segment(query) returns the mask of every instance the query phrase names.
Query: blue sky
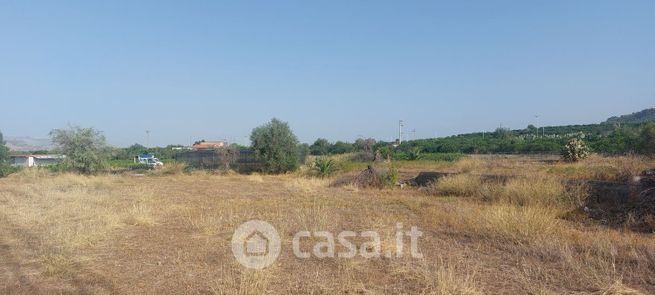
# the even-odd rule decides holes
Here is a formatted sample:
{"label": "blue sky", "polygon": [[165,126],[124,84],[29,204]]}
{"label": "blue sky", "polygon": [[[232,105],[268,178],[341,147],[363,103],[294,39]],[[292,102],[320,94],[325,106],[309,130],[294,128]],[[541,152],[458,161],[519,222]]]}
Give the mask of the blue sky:
{"label": "blue sky", "polygon": [[655,1],[176,1],[0,1],[0,130],[7,136],[46,137],[49,130],[70,124],[101,129],[111,144],[122,146],[145,142],[145,130],[151,130],[151,145],[184,144],[197,139],[224,139],[245,144],[251,129],[275,117],[288,121],[302,142],[311,142],[318,137],[351,141],[360,136],[389,140],[396,138],[398,120],[402,118],[419,139],[506,127],[523,128],[529,124],[552,125],[599,122],[613,115],[629,113],[655,105]]}

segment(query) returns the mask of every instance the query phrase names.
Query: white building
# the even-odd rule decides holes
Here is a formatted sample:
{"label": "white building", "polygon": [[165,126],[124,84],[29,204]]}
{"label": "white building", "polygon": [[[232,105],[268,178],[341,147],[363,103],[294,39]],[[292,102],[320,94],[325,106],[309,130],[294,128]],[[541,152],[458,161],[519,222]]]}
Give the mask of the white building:
{"label": "white building", "polygon": [[22,167],[37,167],[53,165],[58,163],[62,161],[65,157],[64,155],[33,155],[18,155],[12,156],[13,160],[13,166]]}

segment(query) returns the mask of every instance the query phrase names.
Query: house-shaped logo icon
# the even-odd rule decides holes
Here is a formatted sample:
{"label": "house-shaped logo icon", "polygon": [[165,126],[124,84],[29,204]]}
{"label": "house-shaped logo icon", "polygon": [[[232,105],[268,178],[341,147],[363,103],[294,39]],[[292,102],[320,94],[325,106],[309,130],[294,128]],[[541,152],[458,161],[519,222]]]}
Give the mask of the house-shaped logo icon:
{"label": "house-shaped logo icon", "polygon": [[249,256],[266,256],[269,252],[269,241],[260,231],[255,231],[248,236],[244,241],[245,254]]}
{"label": "house-shaped logo icon", "polygon": [[256,269],[262,269],[274,263],[280,253],[281,245],[279,234],[272,225],[267,222],[259,220],[250,220],[240,225],[235,231],[232,237],[232,252],[239,263],[246,267]]}

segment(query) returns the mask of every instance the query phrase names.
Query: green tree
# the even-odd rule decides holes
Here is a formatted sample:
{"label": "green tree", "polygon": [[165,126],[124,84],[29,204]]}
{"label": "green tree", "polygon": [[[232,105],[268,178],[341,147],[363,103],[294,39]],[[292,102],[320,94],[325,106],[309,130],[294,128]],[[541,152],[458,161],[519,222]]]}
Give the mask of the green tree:
{"label": "green tree", "polygon": [[323,138],[319,138],[309,147],[311,156],[312,155],[327,155],[329,152],[331,145],[328,140]]}
{"label": "green tree", "polygon": [[341,141],[336,141],[330,148],[330,153],[333,154],[343,154],[352,152],[354,149],[353,145],[349,143]]}
{"label": "green tree", "polygon": [[642,127],[640,134],[639,142],[638,147],[638,151],[643,154],[651,156],[655,156],[655,123],[648,123]]}
{"label": "green tree", "polygon": [[252,132],[250,137],[251,145],[257,156],[263,162],[265,172],[276,173],[282,173],[296,170],[299,164],[298,145],[298,141],[287,123],[277,119],[273,118],[270,122],[256,128]]}
{"label": "green tree", "polygon": [[108,168],[108,162],[109,150],[105,138],[100,131],[90,128],[70,127],[66,129],[55,129],[50,132],[51,141],[56,145],[56,151],[66,156],[60,167],[66,170],[87,174],[97,173]]}
{"label": "green tree", "polygon": [[0,131],[0,177],[3,177],[10,173],[11,169],[9,162],[10,157],[9,156],[9,150],[7,146],[6,148],[5,142],[4,142],[2,133]]}

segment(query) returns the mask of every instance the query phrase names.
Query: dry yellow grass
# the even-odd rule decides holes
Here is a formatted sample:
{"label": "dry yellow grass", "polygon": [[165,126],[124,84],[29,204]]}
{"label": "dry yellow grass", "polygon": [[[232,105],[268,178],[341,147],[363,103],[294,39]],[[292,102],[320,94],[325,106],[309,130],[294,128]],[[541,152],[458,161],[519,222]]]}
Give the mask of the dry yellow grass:
{"label": "dry yellow grass", "polygon": [[449,195],[470,197],[488,202],[513,204],[519,206],[530,206],[561,207],[571,209],[581,206],[586,198],[586,189],[584,184],[566,185],[563,179],[549,174],[541,173],[528,173],[528,174],[509,178],[505,182],[492,179],[484,181],[481,176],[472,174],[456,174],[444,177],[428,185],[427,191],[432,195],[445,196]]}
{"label": "dry yellow grass", "polygon": [[597,155],[592,155],[588,158],[577,163],[559,163],[549,168],[548,171],[555,174],[571,179],[590,179],[608,181],[624,182],[630,180],[632,176],[638,175],[642,171],[655,166],[655,162],[651,159],[642,156],[632,155],[612,157],[608,157]]}
{"label": "dry yellow grass", "polygon": [[[479,177],[454,177],[441,184],[441,192],[451,191],[447,196],[426,194],[414,189],[368,189],[352,187],[331,187],[329,179],[306,178],[299,175],[270,176],[196,173],[149,177],[124,175],[82,176],[70,174],[53,175],[44,171],[28,170],[0,180],[0,287],[6,293],[160,293],[275,294],[456,294],[517,293],[547,294],[578,293],[601,294],[655,293],[655,238],[651,235],[570,222],[559,218],[574,202],[562,198],[561,176],[541,164],[516,164],[513,159],[504,159],[498,165],[504,168],[525,165],[530,173],[505,184],[486,185]],[[301,230],[334,232],[375,230],[380,233],[383,252],[395,253],[394,232],[397,223],[419,227],[424,234],[418,246],[425,258],[395,257],[339,259],[295,258],[290,251],[293,234]],[[275,226],[282,238],[282,254],[276,263],[262,271],[247,270],[235,262],[230,249],[231,234],[238,225],[252,219],[266,220]],[[487,167],[494,165],[486,162],[470,166]],[[466,198],[452,197],[459,194],[470,195]]]}
{"label": "dry yellow grass", "polygon": [[[655,251],[652,236],[633,233],[623,233],[608,229],[598,228],[581,229],[558,218],[558,210],[539,207],[518,207],[507,204],[490,205],[476,204],[462,204],[445,210],[432,208],[424,216],[435,216],[427,220],[453,234],[468,233],[494,247],[488,251],[501,249],[520,259],[521,268],[516,271],[525,289],[533,293],[560,293],[569,288],[582,285],[586,285],[590,294],[609,288],[616,282],[624,282],[627,276],[634,282],[633,274],[642,277],[638,280],[652,281],[655,275],[652,268]],[[570,274],[562,277],[558,272]]]}
{"label": "dry yellow grass", "polygon": [[150,224],[155,221],[148,214],[148,198],[142,189],[123,191],[125,204],[116,199],[116,195],[104,193],[115,188],[121,184],[122,179],[110,176],[90,177],[68,174],[53,177],[43,176],[41,171],[32,171],[9,178],[16,182],[10,188],[10,193],[3,191],[0,209],[6,222],[22,229],[18,232],[24,234],[26,239],[37,238],[45,245],[39,248],[36,254],[43,258],[47,273],[53,274],[61,272],[67,273],[76,249],[95,245],[114,229],[130,224]]}
{"label": "dry yellow grass", "polygon": [[[440,170],[444,171],[474,174],[499,175],[506,175],[515,176],[539,174],[544,172],[560,178],[572,179],[612,181],[622,182],[627,181],[633,176],[648,168],[655,167],[655,159],[635,155],[617,156],[612,157],[593,154],[589,158],[573,163],[559,161],[557,156],[546,157],[542,160],[537,157],[513,156],[468,156]],[[548,164],[541,162],[545,160],[550,162]]]}
{"label": "dry yellow grass", "polygon": [[457,175],[446,176],[428,185],[429,190],[434,194],[445,195],[451,195],[462,196],[477,197],[480,195],[483,184],[482,180],[480,176],[467,174],[455,174]]}
{"label": "dry yellow grass", "polygon": [[555,177],[535,174],[510,179],[502,187],[499,198],[506,202],[522,206],[531,205],[557,206],[567,193],[563,181]]}
{"label": "dry yellow grass", "polygon": [[431,263],[427,261],[422,261],[417,264],[407,260],[403,260],[393,263],[391,269],[392,274],[399,280],[404,280],[412,282],[417,286],[418,294],[432,294],[439,295],[456,294],[471,295],[484,294],[476,284],[477,269],[472,265],[460,257],[447,257],[439,256]]}
{"label": "dry yellow grass", "polygon": [[176,175],[184,173],[187,166],[183,163],[177,162],[171,162],[173,163],[168,163],[166,164],[162,167],[155,170],[153,174],[160,175]]}

